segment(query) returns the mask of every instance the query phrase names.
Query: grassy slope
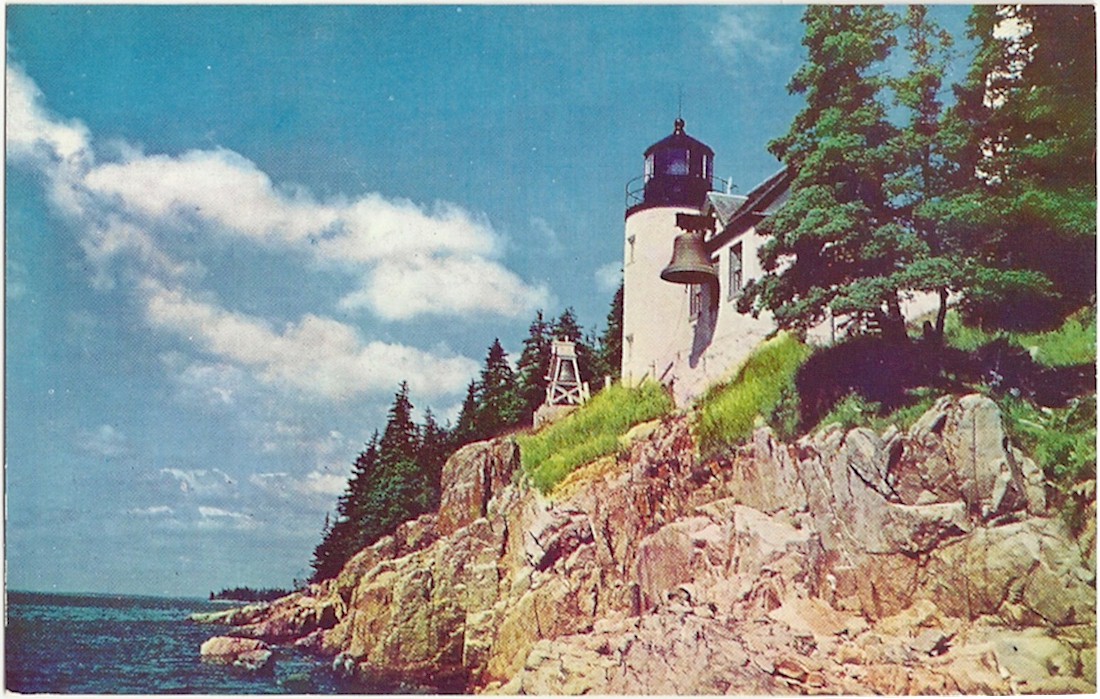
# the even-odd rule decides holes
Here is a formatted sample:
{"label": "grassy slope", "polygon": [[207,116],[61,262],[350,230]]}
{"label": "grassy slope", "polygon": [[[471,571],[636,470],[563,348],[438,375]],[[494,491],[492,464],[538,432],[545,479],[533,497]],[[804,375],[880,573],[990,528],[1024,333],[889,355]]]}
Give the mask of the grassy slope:
{"label": "grassy slope", "polygon": [[586,404],[568,416],[532,434],[518,437],[524,470],[535,486],[547,493],[559,482],[578,467],[615,452],[619,446],[619,437],[636,424],[662,416],[670,412],[673,406],[671,399],[662,387],[651,381],[635,389],[616,384],[600,392]]}
{"label": "grassy slope", "polygon": [[696,435],[703,455],[712,455],[727,445],[741,442],[749,437],[758,419],[771,419],[785,397],[792,397],[794,378],[799,368],[810,354],[810,348],[786,333],[781,333],[756,349],[730,382],[716,386],[707,392],[697,403]]}

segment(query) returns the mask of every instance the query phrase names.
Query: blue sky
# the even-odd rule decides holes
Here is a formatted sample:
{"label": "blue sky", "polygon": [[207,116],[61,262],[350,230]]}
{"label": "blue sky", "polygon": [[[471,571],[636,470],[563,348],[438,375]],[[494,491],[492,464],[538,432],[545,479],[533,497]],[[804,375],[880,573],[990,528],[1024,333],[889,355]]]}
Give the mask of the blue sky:
{"label": "blue sky", "polygon": [[[716,150],[716,172],[746,191],[779,168],[765,144],[784,132],[801,103],[784,88],[801,59],[799,8],[775,6],[589,7],[399,6],[321,7],[8,6],[7,22],[6,305],[6,464],[8,585],[15,589],[197,594],[233,585],[275,586],[307,574],[310,554],[362,445],[383,422],[398,383],[408,379],[415,406],[453,417],[494,336],[515,356],[537,308],[552,316],[572,305],[586,328],[602,327],[620,268],[624,183],[641,172],[641,152],[671,131],[681,91],[688,132]],[[966,8],[950,8],[948,25],[959,27]]]}

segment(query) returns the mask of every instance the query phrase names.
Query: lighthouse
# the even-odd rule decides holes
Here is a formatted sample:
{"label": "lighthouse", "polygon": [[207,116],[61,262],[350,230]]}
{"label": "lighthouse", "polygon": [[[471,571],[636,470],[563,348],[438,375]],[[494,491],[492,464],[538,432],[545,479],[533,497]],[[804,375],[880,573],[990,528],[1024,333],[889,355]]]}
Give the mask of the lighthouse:
{"label": "lighthouse", "polygon": [[[676,118],[673,133],[644,150],[644,173],[627,184],[623,267],[624,295],[622,375],[625,383],[636,384],[648,377],[670,384],[685,340],[689,346],[694,327],[705,313],[708,300],[714,293],[710,279],[717,283],[717,274],[701,245],[708,217],[701,216],[713,186],[714,152],[710,147],[686,133],[684,119]],[[678,253],[669,263],[675,247]]]}

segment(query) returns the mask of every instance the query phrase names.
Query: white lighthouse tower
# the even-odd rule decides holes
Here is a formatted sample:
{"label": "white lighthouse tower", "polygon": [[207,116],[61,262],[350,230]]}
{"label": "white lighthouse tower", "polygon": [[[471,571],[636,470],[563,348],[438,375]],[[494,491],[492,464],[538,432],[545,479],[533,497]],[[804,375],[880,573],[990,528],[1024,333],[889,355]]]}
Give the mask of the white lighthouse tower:
{"label": "white lighthouse tower", "polygon": [[[717,280],[717,268],[712,268],[709,255],[702,255],[702,211],[713,182],[713,152],[711,148],[686,134],[683,120],[677,117],[672,134],[649,147],[644,154],[644,174],[627,185],[627,208],[625,217],[623,346],[622,375],[624,383],[637,384],[649,376],[665,384],[673,382],[675,372],[685,350],[690,352],[694,327],[701,315],[706,314]],[[682,263],[684,254],[692,258],[669,278],[670,257],[675,247]]]}

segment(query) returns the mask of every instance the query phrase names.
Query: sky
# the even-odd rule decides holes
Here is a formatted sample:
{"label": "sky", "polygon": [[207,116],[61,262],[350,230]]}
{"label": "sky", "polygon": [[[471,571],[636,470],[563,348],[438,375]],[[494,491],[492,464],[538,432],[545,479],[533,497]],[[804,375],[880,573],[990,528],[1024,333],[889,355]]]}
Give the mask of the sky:
{"label": "sky", "polygon": [[[779,169],[766,144],[784,132],[802,104],[785,86],[802,59],[800,8],[789,6],[8,6],[6,34],[5,302],[5,554],[9,589],[195,596],[235,585],[285,586],[308,575],[310,554],[364,444],[382,426],[400,381],[407,380],[414,406],[452,420],[492,341],[498,336],[514,362],[537,309],[552,318],[571,306],[586,329],[602,330],[621,267],[625,183],[641,173],[645,147],[669,134],[679,109],[690,133],[716,151],[715,173],[744,193]],[[960,27],[966,8],[940,8],[950,29]]]}

